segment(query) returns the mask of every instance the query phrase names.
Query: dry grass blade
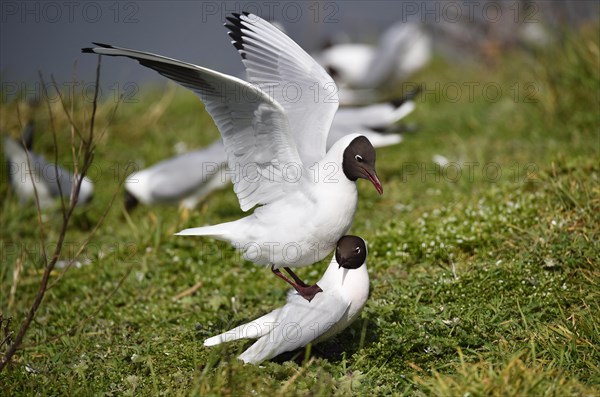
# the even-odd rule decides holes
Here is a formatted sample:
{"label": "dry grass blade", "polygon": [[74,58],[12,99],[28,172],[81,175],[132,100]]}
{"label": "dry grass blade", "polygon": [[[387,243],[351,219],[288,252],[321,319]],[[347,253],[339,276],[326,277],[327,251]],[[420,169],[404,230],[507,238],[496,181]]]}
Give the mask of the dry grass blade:
{"label": "dry grass blade", "polygon": [[[42,218],[42,214],[39,195],[38,193],[36,179],[31,171],[33,169],[30,155],[29,150],[25,150],[25,152],[27,163],[27,171],[32,184],[34,196],[34,201],[36,206],[38,226],[39,228],[40,241],[45,241],[45,236]],[[42,246],[42,254],[43,264],[47,263],[47,253],[43,244]],[[18,118],[20,122],[21,132],[23,129],[23,125],[22,120],[19,109],[19,105],[17,108]],[[26,146],[23,135],[21,139],[24,149]]]}
{"label": "dry grass blade", "polygon": [[198,282],[193,286],[181,292],[172,298],[172,301],[176,301],[186,296],[188,296],[192,294],[202,287],[203,283],[202,282]]}
{"label": "dry grass blade", "polygon": [[[55,125],[54,116],[51,105],[50,106],[50,101],[46,101],[49,116],[50,120],[50,126],[52,134],[54,147],[54,175],[59,176],[58,165],[58,145]],[[62,184],[57,182],[57,184],[63,217],[66,213],[65,202],[62,189]],[[46,86],[45,81],[41,72],[39,72],[39,76],[45,99],[49,97]]]}
{"label": "dry grass blade", "polygon": [[[25,318],[21,324],[14,340],[9,346],[0,363],[0,372],[4,369],[21,346],[26,333],[38,310],[48,289],[49,278],[58,260],[64,244],[70,220],[77,203],[79,193],[83,179],[92,162],[95,145],[94,144],[94,121],[96,114],[99,89],[100,73],[101,62],[99,56],[96,70],[95,89],[88,140],[82,139],[83,160],[79,172],[76,170],[74,177],[76,181],[73,187],[68,206],[63,214],[62,224],[58,240],[55,246],[51,259],[44,254],[45,265],[39,288],[35,298]],[[35,193],[38,217],[41,226],[41,211],[36,191]],[[75,129],[71,116],[67,114],[70,122],[73,129]],[[64,103],[61,96],[61,102],[65,110]],[[27,154],[29,164],[30,162],[29,155]],[[57,150],[55,139],[55,150]]]}

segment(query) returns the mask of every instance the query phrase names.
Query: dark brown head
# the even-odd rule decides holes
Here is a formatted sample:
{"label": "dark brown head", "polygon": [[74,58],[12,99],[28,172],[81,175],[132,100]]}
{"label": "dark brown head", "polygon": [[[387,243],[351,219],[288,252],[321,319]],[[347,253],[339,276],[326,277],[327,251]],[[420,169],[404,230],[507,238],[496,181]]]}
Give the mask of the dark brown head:
{"label": "dark brown head", "polygon": [[359,178],[367,179],[372,182],[379,194],[383,193],[382,185],[377,176],[375,167],[376,157],[375,149],[367,138],[363,136],[357,136],[348,146],[344,151],[342,166],[344,173],[349,180],[355,181]]}
{"label": "dark brown head", "polygon": [[336,261],[341,269],[341,267],[348,269],[357,269],[365,263],[367,254],[367,250],[366,245],[363,239],[359,237],[351,235],[342,236],[337,243],[335,254]]}

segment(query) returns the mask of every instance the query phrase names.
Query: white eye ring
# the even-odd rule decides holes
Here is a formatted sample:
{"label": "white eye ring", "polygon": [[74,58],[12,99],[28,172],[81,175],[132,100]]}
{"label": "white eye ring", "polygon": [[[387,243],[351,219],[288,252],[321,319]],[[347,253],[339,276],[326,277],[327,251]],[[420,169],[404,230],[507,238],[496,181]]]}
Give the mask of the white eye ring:
{"label": "white eye ring", "polygon": [[355,249],[355,253],[358,254],[362,251],[361,250],[360,247],[356,247]]}
{"label": "white eye ring", "polygon": [[361,156],[357,154],[356,156],[355,154],[355,160],[359,161],[357,162],[362,162],[363,160],[362,156]]}

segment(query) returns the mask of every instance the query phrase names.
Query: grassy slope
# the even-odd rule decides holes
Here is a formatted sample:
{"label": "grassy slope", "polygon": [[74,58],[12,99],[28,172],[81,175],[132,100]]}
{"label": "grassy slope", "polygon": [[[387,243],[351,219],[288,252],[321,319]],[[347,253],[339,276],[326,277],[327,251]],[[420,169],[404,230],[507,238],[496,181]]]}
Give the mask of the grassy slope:
{"label": "grassy slope", "polygon": [[[464,90],[462,99],[452,102],[442,95],[424,94],[412,119],[422,129],[399,146],[378,151],[378,169],[386,191],[381,199],[366,182],[360,182],[359,209],[352,232],[368,239],[372,293],[362,317],[342,335],[312,349],[310,359],[264,364],[262,368],[242,365],[234,358],[248,343],[240,342],[206,350],[201,343],[204,338],[270,310],[284,302],[285,287],[265,270],[240,261],[235,252],[224,244],[171,236],[182,227],[229,220],[241,215],[232,191],[219,192],[190,214],[173,208],[142,208],[125,218],[119,201],[76,267],[49,292],[26,340],[29,347],[17,356],[13,367],[0,375],[1,383],[18,395],[44,390],[44,394],[266,394],[290,392],[322,394],[354,392],[453,395],[597,395],[600,387],[600,301],[598,285],[600,256],[599,75],[597,27],[566,45],[531,58],[515,54],[492,66],[459,68],[437,62],[421,75],[430,88],[454,82],[498,82],[504,91],[498,101],[487,101],[476,87],[472,101]],[[130,161],[155,162],[171,154],[173,145],[179,141],[202,146],[218,136],[209,118],[199,111],[195,97],[180,90],[162,97],[141,91],[139,103],[123,105],[97,149],[95,178],[98,192],[86,218],[80,213],[67,240],[66,258],[85,234],[85,223],[98,219]],[[0,308],[19,322],[34,296],[41,271],[34,210],[19,207],[3,181],[1,242],[3,252],[0,273]],[[2,127],[16,131],[15,104],[2,104]],[[44,217],[48,242],[55,240],[59,214],[51,211]],[[22,251],[25,259],[12,300],[13,270]],[[437,171],[431,158],[438,153],[456,164]],[[173,302],[175,295],[201,281],[202,287],[194,294]],[[300,273],[308,279],[316,280],[325,267],[324,263]],[[526,82],[535,82],[540,92],[529,98],[523,92]],[[51,153],[52,142],[47,133],[35,146]],[[109,104],[102,107],[98,123],[105,126],[110,112]],[[65,131],[65,117],[58,116],[58,131]],[[38,115],[40,124],[46,120],[45,111]],[[510,88],[519,83],[519,94]]]}

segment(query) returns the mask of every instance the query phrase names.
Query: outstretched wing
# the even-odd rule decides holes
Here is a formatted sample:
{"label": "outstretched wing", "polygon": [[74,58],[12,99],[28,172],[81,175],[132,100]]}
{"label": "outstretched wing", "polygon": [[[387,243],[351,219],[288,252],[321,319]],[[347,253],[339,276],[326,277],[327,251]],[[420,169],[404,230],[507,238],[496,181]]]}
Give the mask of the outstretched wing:
{"label": "outstretched wing", "polygon": [[332,79],[320,65],[296,43],[280,30],[256,15],[245,13],[226,18],[230,22],[224,26],[230,30],[229,34],[242,59],[246,69],[249,81],[257,85],[285,108],[292,135],[303,163],[309,166],[322,159],[326,152],[326,140],[335,113],[338,107],[337,87]]}
{"label": "outstretched wing", "polygon": [[[242,210],[246,211],[258,204],[267,204],[283,196],[287,190],[297,188],[298,177],[289,174],[290,169],[295,170],[302,169],[303,165],[290,130],[288,119],[283,108],[259,88],[240,79],[192,64],[150,53],[95,43],[98,47],[81,49],[82,51],[105,55],[129,57],[186,87],[198,95],[216,124],[222,136],[230,169],[233,174],[234,190],[238,198]],[[292,167],[285,167],[290,164],[299,165]],[[287,169],[286,176],[281,173]]]}

